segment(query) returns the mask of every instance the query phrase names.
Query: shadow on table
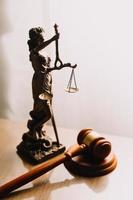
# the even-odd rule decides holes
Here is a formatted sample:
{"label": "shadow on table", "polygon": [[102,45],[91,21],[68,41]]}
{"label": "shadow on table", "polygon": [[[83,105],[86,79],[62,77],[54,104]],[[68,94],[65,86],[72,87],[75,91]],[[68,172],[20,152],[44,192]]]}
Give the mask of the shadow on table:
{"label": "shadow on table", "polygon": [[[17,191],[16,191],[12,193],[6,197],[6,200],[9,200],[15,198],[17,199],[18,198],[19,200],[26,199],[34,197],[34,200],[44,199],[46,200],[50,200],[51,198],[51,193],[56,190],[59,189],[66,187],[70,187],[73,185],[79,184],[83,184],[87,185],[89,189],[91,189],[96,193],[102,192],[106,187],[108,183],[108,176],[101,176],[103,177],[89,178],[79,177],[75,177],[71,179],[67,179],[61,182],[54,183],[50,183],[48,180],[48,177],[44,178],[43,181],[43,182],[35,182],[35,185],[33,182],[33,187]],[[49,175],[46,176],[49,176],[53,172],[51,171]]]}

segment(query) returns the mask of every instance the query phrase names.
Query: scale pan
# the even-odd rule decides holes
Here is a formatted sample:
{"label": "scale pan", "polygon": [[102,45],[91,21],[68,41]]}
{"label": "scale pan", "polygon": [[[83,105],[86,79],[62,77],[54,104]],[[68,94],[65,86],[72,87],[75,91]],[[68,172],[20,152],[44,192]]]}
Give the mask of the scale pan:
{"label": "scale pan", "polygon": [[72,87],[65,89],[65,91],[71,93],[75,93],[79,91],[79,89],[77,88]]}

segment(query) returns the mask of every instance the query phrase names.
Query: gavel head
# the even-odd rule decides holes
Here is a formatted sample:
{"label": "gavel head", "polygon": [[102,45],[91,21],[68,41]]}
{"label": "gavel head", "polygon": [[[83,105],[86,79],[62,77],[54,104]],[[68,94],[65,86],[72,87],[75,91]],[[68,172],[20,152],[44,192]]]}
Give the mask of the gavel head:
{"label": "gavel head", "polygon": [[78,135],[77,140],[79,145],[84,144],[86,145],[89,152],[92,156],[94,159],[98,160],[102,160],[104,159],[110,154],[111,150],[111,143],[108,141],[103,137],[102,137],[96,132],[91,129],[84,129],[80,131]]}

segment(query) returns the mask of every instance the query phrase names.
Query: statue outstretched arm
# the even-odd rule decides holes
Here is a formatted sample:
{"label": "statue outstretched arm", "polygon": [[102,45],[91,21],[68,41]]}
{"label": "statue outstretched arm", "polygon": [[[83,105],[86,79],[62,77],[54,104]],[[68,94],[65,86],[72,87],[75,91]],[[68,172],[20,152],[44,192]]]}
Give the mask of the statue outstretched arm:
{"label": "statue outstretched arm", "polygon": [[75,68],[77,67],[77,64],[73,65],[70,64],[72,63],[65,63],[59,66],[51,67],[53,68],[48,68],[47,71],[50,72],[54,70],[59,70],[66,67]]}

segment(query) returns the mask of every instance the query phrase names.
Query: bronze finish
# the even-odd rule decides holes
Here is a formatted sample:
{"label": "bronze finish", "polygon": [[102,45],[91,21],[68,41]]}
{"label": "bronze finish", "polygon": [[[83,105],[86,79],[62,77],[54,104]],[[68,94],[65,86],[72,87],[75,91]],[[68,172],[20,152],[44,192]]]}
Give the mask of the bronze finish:
{"label": "bronze finish", "polygon": [[[58,43],[59,38],[58,27],[55,23],[54,27],[55,31],[55,35],[50,39],[45,41],[43,36],[44,30],[40,27],[29,29],[29,38],[28,43],[30,55],[29,53],[29,59],[33,67],[34,73],[32,81],[32,90],[33,98],[34,102],[33,109],[30,113],[31,120],[30,118],[27,123],[28,132],[24,133],[22,137],[22,141],[17,147],[17,153],[24,159],[33,164],[37,164],[47,160],[65,151],[65,147],[60,143],[53,111],[52,106],[52,100],[53,96],[52,91],[52,77],[51,72],[55,70],[61,70],[62,68],[69,67],[73,69],[78,65],[71,65],[71,63],[63,63],[59,57],[59,41]],[[55,62],[53,67],[50,66],[51,61],[50,57],[45,57],[39,52],[45,48],[53,42],[55,42],[56,55]],[[56,141],[53,141],[46,133],[43,129],[45,123],[51,119],[52,125],[55,133]]]}

